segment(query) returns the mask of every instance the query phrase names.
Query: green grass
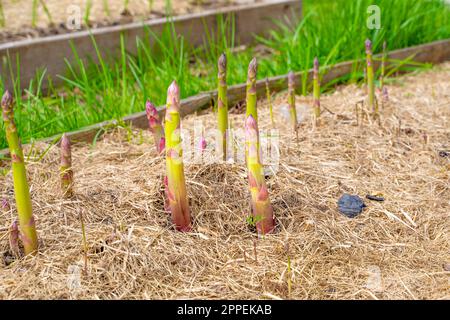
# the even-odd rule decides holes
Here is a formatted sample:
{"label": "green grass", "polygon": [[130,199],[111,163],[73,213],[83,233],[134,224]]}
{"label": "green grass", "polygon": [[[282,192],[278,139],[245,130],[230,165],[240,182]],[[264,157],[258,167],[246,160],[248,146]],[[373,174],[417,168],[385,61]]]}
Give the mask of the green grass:
{"label": "green grass", "polygon": [[[193,48],[181,37],[175,34],[172,25],[168,24],[162,35],[157,37],[148,29],[146,38],[137,40],[137,52],[134,56],[125,51],[124,42],[133,40],[121,37],[122,48],[120,57],[114,61],[97,47],[98,64],[86,63],[79,59],[75,46],[73,52],[76,62],[68,65],[68,73],[64,77],[64,86],[60,88],[51,87],[44,93],[40,88],[46,79],[45,72],[40,71],[22,94],[17,85],[14,90],[16,101],[16,120],[20,136],[24,142],[78,129],[84,126],[110,119],[118,119],[128,114],[144,110],[144,100],[149,99],[158,105],[164,104],[168,86],[174,78],[180,83],[182,98],[216,88],[216,61],[221,52],[226,52],[228,57],[228,83],[233,84],[245,82],[248,63],[254,55],[258,56],[260,64],[258,78],[283,74],[291,70],[299,71],[311,68],[314,56],[318,56],[322,66],[357,58],[364,57],[364,41],[367,37],[373,40],[375,52],[380,52],[383,40],[387,41],[389,50],[401,48],[442,39],[450,38],[450,9],[440,0],[379,0],[373,2],[381,7],[381,30],[370,30],[366,29],[367,7],[373,3],[368,0],[321,0],[304,0],[304,20],[297,25],[279,23],[279,30],[272,31],[270,37],[255,39],[270,49],[271,54],[262,54],[253,48],[240,51],[232,50],[238,45],[234,39],[234,20],[222,20],[215,34],[205,34],[205,44],[203,48]],[[346,77],[346,80],[358,80],[363,74],[356,68],[354,73]],[[7,147],[2,122],[0,132],[0,148]],[[298,91],[306,94],[310,87],[304,80]],[[0,85],[3,90],[3,78]],[[17,84],[20,79],[14,79]]]}

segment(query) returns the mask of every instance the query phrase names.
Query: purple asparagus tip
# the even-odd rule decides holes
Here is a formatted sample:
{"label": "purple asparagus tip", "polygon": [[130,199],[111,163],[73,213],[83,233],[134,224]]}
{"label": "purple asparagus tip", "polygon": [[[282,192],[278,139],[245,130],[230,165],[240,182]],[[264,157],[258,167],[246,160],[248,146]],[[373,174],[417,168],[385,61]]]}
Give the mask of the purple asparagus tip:
{"label": "purple asparagus tip", "polygon": [[382,90],[382,95],[386,102],[387,101],[389,100],[389,95],[388,90],[386,86],[384,86]]}
{"label": "purple asparagus tip", "polygon": [[148,101],[146,103],[146,110],[147,118],[151,117],[150,116],[154,117],[158,115],[157,109],[156,108],[152,102]]}
{"label": "purple asparagus tip", "polygon": [[256,57],[254,57],[251,61],[248,68],[248,77],[251,78],[256,78],[258,65]]}
{"label": "purple asparagus tip", "polygon": [[61,141],[61,165],[66,166],[71,166],[71,145],[70,140],[66,133],[65,132],[62,136]]}
{"label": "purple asparagus tip", "polygon": [[365,42],[366,52],[368,54],[370,54],[372,51],[372,43],[368,38]]}
{"label": "purple asparagus tip", "polygon": [[[180,93],[179,87],[176,81],[174,80],[171,84],[168,89],[167,96],[167,104],[169,105],[169,109],[174,108],[174,110],[175,110],[179,111]],[[168,114],[166,111],[166,118]]]}
{"label": "purple asparagus tip", "polygon": [[288,76],[288,82],[291,86],[294,85],[295,85],[295,75],[293,71],[289,71]]}
{"label": "purple asparagus tip", "polygon": [[167,92],[168,97],[174,98],[178,100],[177,101],[179,100],[180,92],[179,87],[175,79],[171,84],[168,89],[168,94]]}
{"label": "purple asparagus tip", "polygon": [[63,148],[65,150],[70,149],[70,140],[65,132],[62,136],[61,141],[61,148]]}
{"label": "purple asparagus tip", "polygon": [[159,116],[158,112],[155,106],[149,101],[147,101],[146,104],[146,115],[149,122],[150,128],[158,123]]}
{"label": "purple asparagus tip", "polygon": [[227,61],[225,53],[222,53],[219,58],[218,63],[218,67],[221,72],[225,72],[227,65]]}
{"label": "purple asparagus tip", "polygon": [[207,143],[204,137],[201,137],[199,143],[199,148],[202,152],[206,149],[207,145]]}
{"label": "purple asparagus tip", "polygon": [[319,61],[317,57],[315,57],[314,62],[314,69],[317,73],[319,70]]}
{"label": "purple asparagus tip", "polygon": [[2,98],[1,104],[5,107],[9,107],[12,103],[13,99],[11,94],[9,90],[6,90]]}

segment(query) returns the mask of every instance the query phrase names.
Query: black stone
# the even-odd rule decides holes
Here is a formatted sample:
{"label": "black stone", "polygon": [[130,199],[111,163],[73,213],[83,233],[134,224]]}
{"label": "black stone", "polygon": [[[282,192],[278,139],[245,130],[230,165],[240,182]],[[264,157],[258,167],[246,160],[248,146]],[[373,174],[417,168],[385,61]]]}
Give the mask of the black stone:
{"label": "black stone", "polygon": [[339,200],[338,202],[338,206],[339,212],[340,212],[344,215],[350,218],[353,218],[359,215],[366,206],[361,198],[355,195],[344,194]]}

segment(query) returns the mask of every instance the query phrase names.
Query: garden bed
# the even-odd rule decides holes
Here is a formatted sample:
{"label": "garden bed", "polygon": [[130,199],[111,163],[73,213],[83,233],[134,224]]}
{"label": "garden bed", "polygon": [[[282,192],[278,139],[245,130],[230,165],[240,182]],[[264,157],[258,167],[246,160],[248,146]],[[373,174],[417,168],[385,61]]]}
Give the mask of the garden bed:
{"label": "garden bed", "polygon": [[[448,299],[450,295],[448,283],[450,246],[448,238],[450,202],[449,177],[450,165],[449,88],[450,64],[446,62],[432,70],[391,80],[388,85],[390,102],[382,108],[381,125],[365,122],[360,128],[355,124],[354,105],[365,98],[364,90],[354,85],[341,87],[332,94],[323,96],[322,103],[330,112],[324,111],[321,124],[314,131],[310,122],[310,101],[296,97],[302,120],[298,142],[284,125],[280,112],[286,101],[286,93],[274,96],[275,119],[280,131],[280,170],[267,181],[277,223],[277,232],[259,239],[246,221],[249,211],[245,165],[239,164],[186,164],[187,189],[193,218],[193,230],[189,233],[175,232],[164,208],[161,182],[164,171],[164,160],[157,156],[149,133],[136,130],[117,129],[105,135],[93,145],[77,144],[73,148],[76,196],[65,200],[59,197],[58,149],[53,145],[40,161],[31,160],[28,167],[34,211],[41,243],[39,255],[14,262],[8,252],[7,229],[15,215],[14,210],[1,214],[0,251],[3,257],[0,272],[0,298],[166,299],[170,298],[311,299]],[[363,196],[380,192],[385,198],[384,202],[365,201],[368,206],[358,218],[350,219],[337,212],[337,201],[344,192]],[[183,118],[183,128],[192,128],[194,121],[202,121],[206,128],[215,128],[215,114],[209,112]],[[80,223],[77,217],[81,211],[84,215],[89,249],[87,273],[83,274],[83,249]],[[11,175],[0,176],[0,196],[14,203]],[[262,99],[258,106],[260,130],[270,128],[268,105]],[[243,125],[244,115],[237,112],[229,116],[235,128]],[[43,151],[50,146],[42,142],[34,146]],[[287,272],[288,255],[291,261],[292,273]],[[292,293],[288,294],[288,278],[292,283]]]}
{"label": "garden bed", "polygon": [[165,17],[169,14],[175,16],[203,12],[201,11],[228,7],[236,5],[252,4],[260,1],[255,0],[242,0],[238,1],[220,0],[189,1],[179,0],[169,1],[169,6],[167,0],[153,0],[151,6],[149,0],[132,0],[125,6],[126,1],[120,0],[91,1],[90,9],[87,0],[45,0],[49,15],[45,11],[44,7],[39,2],[36,12],[36,21],[33,21],[33,1],[29,0],[14,1],[10,0],[2,0],[5,19],[5,26],[0,29],[0,43],[74,32],[79,30],[71,30],[68,21],[76,13],[70,8],[79,8],[81,28],[95,28],[132,23]]}
{"label": "garden bed", "polygon": [[[10,39],[0,45],[0,58],[4,59],[0,67],[0,74],[6,87],[13,88],[12,69],[15,77],[20,78],[21,89],[28,87],[30,81],[34,80],[38,71],[45,70],[46,77],[42,83],[42,90],[47,89],[49,85],[47,77],[51,78],[52,85],[60,85],[64,82],[60,77],[68,74],[68,62],[73,67],[83,61],[86,65],[88,62],[104,63],[103,59],[113,61],[124,53],[131,54],[136,54],[138,45],[137,39],[144,43],[148,42],[149,48],[158,43],[164,31],[174,32],[173,42],[177,42],[182,38],[192,47],[204,46],[207,39],[207,34],[212,35],[225,25],[229,28],[233,20],[233,37],[238,45],[247,45],[253,41],[255,35],[268,35],[268,32],[276,27],[276,21],[295,23],[301,15],[303,2],[295,0],[272,0],[254,1],[247,1],[230,1],[225,6],[225,1],[220,1],[214,5],[203,6],[201,10],[183,14],[181,10],[179,15],[170,15],[170,26],[168,22],[168,17],[161,17],[153,19],[133,22],[129,18],[126,23],[93,27],[88,30],[78,30],[68,33],[54,32],[44,29],[45,37],[28,37],[22,40]],[[179,7],[185,7],[188,1],[177,1],[172,4],[185,3]],[[97,48],[101,49],[101,59],[98,55]],[[100,6],[102,2],[98,1],[96,6]],[[131,0],[130,7],[134,4]]]}

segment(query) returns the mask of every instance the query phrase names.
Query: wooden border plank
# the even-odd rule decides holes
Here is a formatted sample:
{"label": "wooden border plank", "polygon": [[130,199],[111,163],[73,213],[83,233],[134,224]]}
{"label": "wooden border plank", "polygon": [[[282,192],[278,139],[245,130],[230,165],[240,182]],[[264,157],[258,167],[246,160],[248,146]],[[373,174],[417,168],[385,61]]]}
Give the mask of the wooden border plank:
{"label": "wooden border plank", "polygon": [[[161,34],[167,23],[167,18],[148,20],[147,22],[138,22],[125,25],[107,27],[41,38],[13,42],[0,45],[0,57],[3,62],[0,66],[0,73],[6,81],[6,86],[11,89],[12,84],[9,78],[9,66],[4,63],[10,56],[12,70],[16,70],[16,54],[20,59],[20,69],[21,88],[27,87],[31,79],[35,77],[36,71],[46,69],[46,74],[51,77],[56,86],[63,81],[56,75],[64,75],[67,69],[65,58],[70,62],[74,62],[74,56],[70,43],[74,44],[80,58],[85,60],[90,56],[94,62],[98,61],[91,37],[94,37],[98,47],[102,49],[103,56],[120,56],[120,35],[124,34],[126,41],[126,50],[131,53],[136,53],[136,37],[144,39],[146,35],[145,31],[147,27],[156,34]],[[203,44],[206,26],[210,31],[217,31],[218,16],[229,17],[233,16],[235,20],[235,32],[237,43],[248,44],[254,39],[253,34],[265,35],[270,30],[275,28],[274,20],[294,21],[302,15],[302,0],[267,0],[257,3],[231,6],[213,10],[208,10],[201,13],[177,16],[172,19],[177,34],[184,37],[191,45],[197,46]],[[47,88],[46,80],[42,87]]]}
{"label": "wooden border plank", "polygon": [[[414,56],[413,62],[430,63],[434,64],[442,62],[450,61],[450,39],[447,39],[413,47],[392,51],[388,53],[388,59],[400,60],[404,60],[409,57]],[[98,123],[67,134],[73,142],[92,142],[95,137],[118,124],[118,120],[111,120]],[[182,117],[191,114],[200,109],[211,106],[211,101],[217,99],[217,91],[214,90],[181,100],[181,109]],[[322,79],[322,84],[328,83],[336,79],[351,73],[355,63],[361,63],[361,60],[353,60],[334,65],[327,70]],[[228,87],[228,100],[230,105],[236,103],[245,99],[246,91],[246,84],[244,83]],[[125,123],[129,124],[135,128],[148,128],[147,118],[145,112],[140,112],[125,117],[121,120]],[[270,88],[272,92],[278,92],[287,89],[287,74],[274,77],[268,78]],[[261,96],[265,96],[265,80],[257,80],[257,94]],[[51,142],[56,140],[62,135],[54,135],[56,136],[40,140],[46,142]],[[375,67],[379,67],[381,55],[378,54],[374,63]],[[158,108],[160,116],[163,117],[165,112],[165,105]],[[296,78],[298,84],[304,72],[296,72]],[[309,81],[312,77],[312,68],[308,73]],[[9,151],[5,150],[0,151],[0,154],[5,154]]]}

